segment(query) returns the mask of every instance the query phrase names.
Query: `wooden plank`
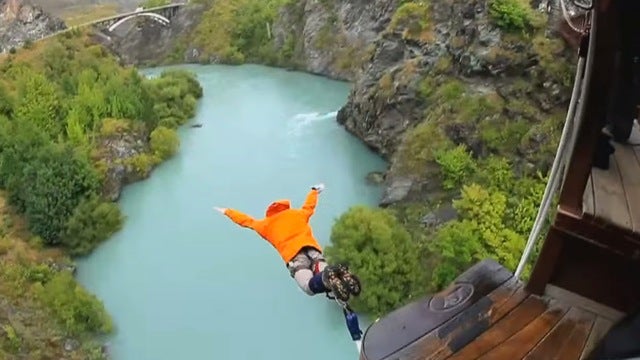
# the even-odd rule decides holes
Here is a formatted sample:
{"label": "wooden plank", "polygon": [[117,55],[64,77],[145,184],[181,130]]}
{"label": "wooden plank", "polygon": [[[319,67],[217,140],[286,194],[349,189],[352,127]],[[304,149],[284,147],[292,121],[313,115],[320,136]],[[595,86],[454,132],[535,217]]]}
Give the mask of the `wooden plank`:
{"label": "wooden plank", "polygon": [[618,167],[624,191],[630,219],[632,231],[640,234],[640,164],[636,158],[634,151],[630,146],[626,146],[615,144],[616,150],[613,154]]}
{"label": "wooden plank", "polygon": [[594,200],[594,193],[592,180],[592,176],[590,175],[589,175],[585,189],[584,195],[583,198],[583,212],[586,213],[590,214],[594,214],[595,207]]}
{"label": "wooden plank", "polygon": [[617,321],[623,318],[625,314],[620,311],[595,301],[591,299],[548,283],[545,290],[545,294],[566,304],[572,306],[577,307],[613,321]]}
{"label": "wooden plank", "polygon": [[595,319],[595,315],[575,307],[571,307],[565,315],[553,328],[534,348],[524,359],[527,360],[548,360],[557,358],[564,350],[565,356],[575,354],[573,359],[577,359],[581,352],[592,324]]}
{"label": "wooden plank", "polygon": [[500,345],[478,358],[483,360],[498,359],[522,359],[541,339],[545,337],[548,333],[564,315],[568,311],[568,307],[554,300],[551,300],[548,308],[545,312]]}
{"label": "wooden plank", "polygon": [[490,309],[494,300],[486,295],[498,288],[504,288],[507,297],[513,292],[511,288],[506,289],[503,285],[509,282],[514,283],[513,274],[493,259],[486,259],[476,264],[464,272],[446,289],[436,294],[422,298],[393,311],[369,327],[364,335],[362,343],[362,357],[369,360],[377,360],[386,358],[399,352],[404,353],[423,353],[420,348],[425,344],[424,339],[460,314],[467,313],[470,308],[479,309],[485,308]]}
{"label": "wooden plank", "polygon": [[632,131],[628,140],[627,139],[627,143],[631,145],[636,144],[640,144],[640,127],[638,124],[637,119],[633,124]]}
{"label": "wooden plank", "polygon": [[393,359],[422,359],[426,356],[431,360],[444,359],[464,346],[491,327],[494,322],[515,307],[526,298],[526,294],[521,283],[512,278],[509,282],[502,285],[433,331],[405,348],[390,356]]}
{"label": "wooden plank", "polygon": [[601,218],[626,229],[631,229],[631,222],[628,209],[626,205],[626,197],[623,188],[622,182],[615,157],[611,157],[610,166],[608,170],[604,170],[594,167],[591,172],[594,189],[595,216]]}
{"label": "wooden plank", "polygon": [[600,341],[613,326],[614,322],[608,319],[601,317],[597,317],[593,326],[590,332],[580,358],[580,360],[586,359],[594,348],[597,346]]}
{"label": "wooden plank", "polygon": [[565,345],[554,358],[556,360],[575,360],[580,357],[592,329],[597,316],[592,313],[586,312],[582,314],[587,316],[580,319],[574,328]]}
{"label": "wooden plank", "polygon": [[[474,319],[472,313],[461,323],[462,318],[456,319],[442,328],[438,332],[438,340],[447,346],[440,346],[436,352],[429,357],[430,360],[439,360],[448,359],[450,355],[454,354],[482,335],[496,323],[515,308],[519,307],[529,297],[529,293],[525,290],[523,285],[519,282],[514,281],[513,285],[509,284],[498,289],[487,296],[493,302],[493,306],[485,313]],[[505,296],[512,288],[509,295]]]}
{"label": "wooden plank", "polygon": [[523,328],[543,313],[547,309],[547,305],[538,296],[530,296],[514,309],[501,319],[492,327],[462,349],[446,360],[461,360],[474,359],[484,354],[497,346]]}
{"label": "wooden plank", "polygon": [[[640,258],[640,236],[634,236],[629,232],[614,226],[600,223],[593,219],[588,219],[591,221],[584,221],[567,215],[558,211],[553,227],[561,229],[564,232],[583,241],[592,243],[597,246],[606,248],[610,251],[618,253],[621,255],[633,258]],[[585,214],[585,217],[590,216]]]}
{"label": "wooden plank", "polygon": [[636,307],[640,302],[640,287],[629,285],[637,283],[640,272],[640,263],[629,256],[620,255],[606,250],[584,240],[567,236],[564,242],[563,251],[559,256],[552,283],[557,286],[622,312],[627,312]]}

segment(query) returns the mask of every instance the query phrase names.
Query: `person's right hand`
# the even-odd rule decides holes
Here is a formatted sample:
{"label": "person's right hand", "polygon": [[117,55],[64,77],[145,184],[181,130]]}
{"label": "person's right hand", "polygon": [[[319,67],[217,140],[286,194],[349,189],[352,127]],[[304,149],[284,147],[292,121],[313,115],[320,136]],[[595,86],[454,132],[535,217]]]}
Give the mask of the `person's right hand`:
{"label": "person's right hand", "polygon": [[313,186],[312,185],[312,189],[318,191],[316,192],[321,193],[324,189],[325,187],[323,183],[319,183],[321,184],[317,184]]}
{"label": "person's right hand", "polygon": [[227,208],[214,207],[213,209],[223,214],[225,213],[226,209]]}

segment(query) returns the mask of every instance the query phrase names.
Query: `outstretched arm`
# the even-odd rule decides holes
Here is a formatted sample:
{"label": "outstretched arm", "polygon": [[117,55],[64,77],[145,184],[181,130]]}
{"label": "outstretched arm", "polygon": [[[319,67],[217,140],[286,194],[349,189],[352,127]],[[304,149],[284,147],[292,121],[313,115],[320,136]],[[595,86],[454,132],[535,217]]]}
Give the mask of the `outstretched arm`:
{"label": "outstretched arm", "polygon": [[228,217],[235,223],[243,227],[249,228],[257,231],[261,222],[248,215],[237,210],[226,208],[228,209],[217,209],[221,212]]}
{"label": "outstretched arm", "polygon": [[324,189],[324,184],[320,184],[312,187],[310,192],[308,194],[302,207],[302,211],[306,213],[309,218],[314,212],[317,204],[318,198],[319,193]]}

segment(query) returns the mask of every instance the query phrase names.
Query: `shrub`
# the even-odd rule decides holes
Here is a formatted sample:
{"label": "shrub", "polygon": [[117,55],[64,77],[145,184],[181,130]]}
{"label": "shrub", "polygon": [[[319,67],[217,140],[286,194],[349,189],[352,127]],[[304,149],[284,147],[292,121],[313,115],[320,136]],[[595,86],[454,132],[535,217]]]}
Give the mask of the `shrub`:
{"label": "shrub", "polygon": [[354,306],[364,312],[376,315],[381,315],[403,304],[421,291],[421,281],[423,277],[418,250],[409,234],[389,211],[381,209],[374,209],[361,206],[354,206],[339,217],[332,228],[331,239],[332,245],[328,246],[325,251],[328,261],[335,263],[348,263],[352,271],[360,278],[363,288],[361,295],[353,301]]}
{"label": "shrub", "polygon": [[64,232],[62,236],[62,243],[67,249],[71,255],[85,255],[89,253],[103,241],[122,228],[124,217],[116,203],[102,201],[98,196],[93,196],[83,200],[74,210],[72,214],[66,222]]}
{"label": "shrub", "polygon": [[155,156],[162,160],[166,159],[172,156],[177,152],[179,145],[179,139],[177,134],[175,130],[167,128],[163,126],[158,126],[150,135],[150,146],[151,150]]}
{"label": "shrub", "polygon": [[490,15],[497,26],[504,30],[513,32],[518,31],[523,32],[540,26],[540,16],[534,12],[527,0],[491,0],[489,10]]}
{"label": "shrub", "polygon": [[436,152],[436,161],[440,166],[443,176],[443,189],[450,190],[462,186],[467,179],[475,172],[475,163],[470,151],[468,151],[464,145],[460,145],[452,149],[442,150]]}
{"label": "shrub", "polygon": [[389,25],[391,29],[402,29],[407,37],[414,38],[420,38],[423,33],[429,27],[429,9],[427,3],[424,1],[419,1],[417,2],[407,2],[401,5],[394,14]]}
{"label": "shrub", "polygon": [[112,331],[112,324],[111,320],[106,312],[102,303],[97,297],[89,293],[74,280],[72,275],[68,272],[59,272],[49,282],[38,288],[37,295],[40,301],[47,307],[50,312],[64,328],[69,335],[78,335],[84,333],[108,333]]}

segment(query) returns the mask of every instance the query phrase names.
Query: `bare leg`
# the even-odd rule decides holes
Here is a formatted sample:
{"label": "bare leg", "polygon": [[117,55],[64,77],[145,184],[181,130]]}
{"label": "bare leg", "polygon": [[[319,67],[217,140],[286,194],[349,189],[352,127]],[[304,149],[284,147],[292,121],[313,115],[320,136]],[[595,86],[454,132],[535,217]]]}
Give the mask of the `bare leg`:
{"label": "bare leg", "polygon": [[306,294],[311,296],[315,294],[314,293],[309,287],[309,282],[313,276],[314,275],[312,271],[308,269],[301,269],[297,271],[296,271],[294,275],[294,278],[298,285]]}
{"label": "bare leg", "polygon": [[315,249],[306,248],[299,252],[287,265],[291,275],[296,281],[299,287],[307,294],[311,296],[320,293],[330,292],[343,301],[347,301],[349,297],[349,292],[345,284],[339,277],[339,272],[337,268],[329,268],[321,252]]}

